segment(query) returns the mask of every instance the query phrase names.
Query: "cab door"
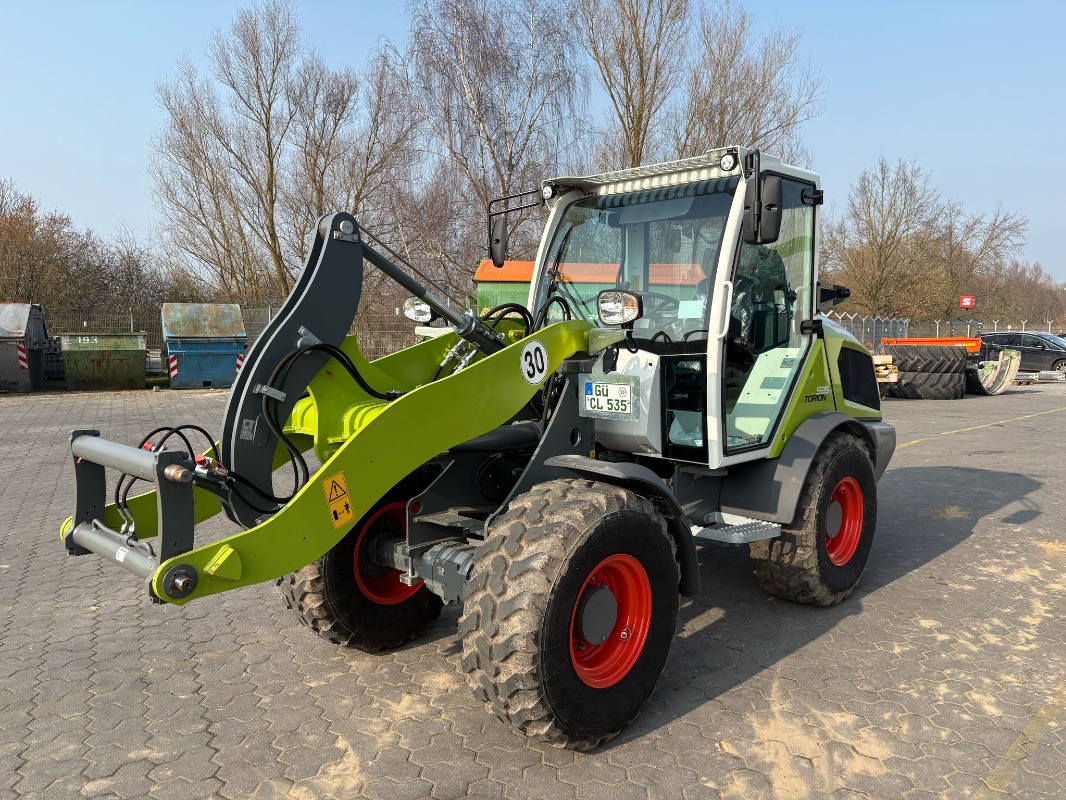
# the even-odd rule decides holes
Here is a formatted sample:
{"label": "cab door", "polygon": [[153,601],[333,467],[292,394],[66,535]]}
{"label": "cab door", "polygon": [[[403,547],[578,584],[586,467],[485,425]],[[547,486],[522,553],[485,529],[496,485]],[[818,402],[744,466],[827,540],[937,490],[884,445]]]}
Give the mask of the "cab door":
{"label": "cab door", "polygon": [[[810,197],[814,184],[782,176],[782,230],[776,242],[766,245],[740,244],[734,257],[729,317],[720,348],[720,385],[718,417],[711,422],[719,427],[720,455],[710,466],[721,466],[762,456],[769,447],[789,399],[799,379],[812,348],[812,335],[804,331],[805,325],[814,315],[814,268],[816,255],[815,206],[803,200],[805,189]],[[832,409],[832,397],[826,372],[826,401]]]}

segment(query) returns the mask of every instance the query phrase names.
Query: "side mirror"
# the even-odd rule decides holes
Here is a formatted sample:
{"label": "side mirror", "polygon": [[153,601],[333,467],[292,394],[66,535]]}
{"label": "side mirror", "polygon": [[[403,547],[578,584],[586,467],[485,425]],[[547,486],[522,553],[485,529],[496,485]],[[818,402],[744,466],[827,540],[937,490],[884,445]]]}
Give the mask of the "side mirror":
{"label": "side mirror", "polygon": [[507,241],[507,232],[506,217],[503,213],[493,219],[490,232],[489,249],[491,260],[496,268],[502,268],[506,259]]}
{"label": "side mirror", "polygon": [[745,199],[743,226],[743,239],[746,244],[769,244],[777,241],[779,237],[782,217],[782,182],[780,177],[775,175],[765,175],[758,182],[754,181],[749,182]]}
{"label": "side mirror", "polygon": [[782,218],[782,182],[780,177],[775,175],[768,175],[763,178],[762,197],[762,212],[759,225],[759,243],[766,244],[776,242],[779,237]]}

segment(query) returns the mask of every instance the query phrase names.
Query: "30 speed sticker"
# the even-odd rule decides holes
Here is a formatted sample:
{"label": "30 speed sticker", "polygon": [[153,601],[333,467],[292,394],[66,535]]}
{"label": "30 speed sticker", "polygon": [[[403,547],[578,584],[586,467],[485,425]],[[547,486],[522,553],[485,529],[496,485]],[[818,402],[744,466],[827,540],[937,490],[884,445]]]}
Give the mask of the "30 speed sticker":
{"label": "30 speed sticker", "polygon": [[537,340],[532,340],[524,346],[520,358],[520,367],[523,378],[531,385],[538,385],[542,383],[547,373],[548,359],[546,348]]}

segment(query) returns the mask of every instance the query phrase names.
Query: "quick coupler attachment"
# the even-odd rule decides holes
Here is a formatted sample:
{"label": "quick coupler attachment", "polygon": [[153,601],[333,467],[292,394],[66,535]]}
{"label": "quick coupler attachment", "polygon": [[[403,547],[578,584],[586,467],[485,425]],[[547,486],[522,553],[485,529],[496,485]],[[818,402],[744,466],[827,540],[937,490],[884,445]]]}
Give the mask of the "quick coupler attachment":
{"label": "quick coupler attachment", "polygon": [[[71,433],[70,445],[75,468],[76,510],[63,538],[64,546],[70,555],[98,554],[149,582],[161,563],[193,549],[194,537],[193,461],[192,454],[164,449],[151,451],[101,439],[97,430],[76,430]],[[132,526],[126,527],[133,517],[123,515],[117,507],[108,517],[105,467],[152,483],[155,487],[155,526],[141,538]],[[198,576],[191,566],[179,565],[169,569],[162,582],[165,593],[173,599],[181,599],[194,591]],[[155,545],[149,540],[158,534]],[[112,525],[122,525],[122,530],[116,530]]]}

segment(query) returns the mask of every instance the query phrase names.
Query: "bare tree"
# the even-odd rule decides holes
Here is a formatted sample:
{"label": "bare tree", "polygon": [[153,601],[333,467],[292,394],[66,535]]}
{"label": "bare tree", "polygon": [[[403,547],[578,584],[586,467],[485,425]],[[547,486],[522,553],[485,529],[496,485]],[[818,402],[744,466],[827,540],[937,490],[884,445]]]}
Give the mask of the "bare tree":
{"label": "bare tree", "polygon": [[929,297],[934,295],[936,283],[926,266],[929,243],[938,230],[941,214],[940,196],[921,167],[901,161],[893,166],[882,156],[876,169],[864,171],[850,192],[845,210],[840,218],[823,226],[822,256],[827,276],[848,286],[853,292],[847,308],[863,313],[890,316],[920,316]]}
{"label": "bare tree", "polygon": [[55,212],[44,212],[34,197],[20,191],[11,180],[0,180],[0,298],[9,302],[34,302],[55,306],[70,288],[68,265],[71,243],[77,236],[69,216]]}
{"label": "bare tree", "polygon": [[[1008,261],[1024,244],[1028,221],[999,207],[992,215],[967,214],[963,203],[942,199],[920,167],[900,161],[893,167],[883,157],[875,170],[863,171],[850,193],[844,214],[823,224],[823,263],[828,277],[848,285],[853,293],[845,308],[869,314],[949,321],[962,318],[1015,318],[1032,298],[1040,297],[1041,314],[1055,314],[1056,304],[1043,301],[1054,296],[1053,290],[1043,291],[1051,282],[1039,268]],[[960,295],[975,295],[978,311],[962,313],[958,306]]]}
{"label": "bare tree", "polygon": [[[412,184],[410,197],[421,195],[447,212],[451,222],[417,238],[445,244],[427,257],[444,259],[446,272],[455,274],[454,284],[468,283],[478,258],[484,253],[484,209],[491,197],[537,188],[537,181],[561,171],[579,136],[574,122],[584,91],[567,4],[560,0],[418,0],[411,4],[410,37],[406,54],[394,53],[394,64],[421,123],[424,152],[423,175],[458,181],[457,185]],[[540,231],[520,222],[511,230],[512,254],[530,251]],[[437,215],[430,213],[413,220],[416,224],[430,222]]]}
{"label": "bare tree", "polygon": [[659,155],[664,132],[658,118],[684,74],[683,45],[686,36],[689,11],[689,0],[579,0],[577,5],[582,28],[583,42],[610,99],[616,122],[606,130],[598,161],[605,170],[638,166]]}
{"label": "bare tree", "polygon": [[[981,306],[1005,288],[1005,282],[1000,274],[1002,267],[1024,244],[1028,221],[999,207],[991,216],[967,214],[961,202],[951,201],[944,204],[940,226],[929,246],[930,267],[941,279],[938,314],[949,320],[962,316],[957,297],[964,294],[975,295]],[[1041,279],[1038,274],[1032,282],[1039,285]]]}
{"label": "bare tree", "polygon": [[126,228],[112,237],[102,237],[90,230],[77,230],[68,215],[41,210],[35,198],[20,191],[9,180],[0,180],[0,297],[6,301],[42,303],[50,313],[114,307],[155,306],[165,298],[170,290],[169,278],[160,270],[150,244],[138,239]]}
{"label": "bare tree", "polygon": [[801,139],[802,124],[822,112],[821,79],[800,57],[801,31],[776,27],[763,37],[757,36],[755,16],[730,0],[725,0],[715,7],[700,9],[695,41],[691,47],[687,74],[680,92],[682,99],[669,116],[668,131],[672,133],[671,144],[677,155],[693,156],[715,147],[733,144],[757,146],[791,163],[806,164],[809,160]]}
{"label": "bare tree", "polygon": [[316,56],[305,61],[295,75],[291,101],[298,112],[294,119],[291,170],[283,190],[284,224],[289,251],[302,252],[303,243],[319,216],[340,209],[349,211],[377,234],[389,237],[395,233],[395,223],[389,213],[389,196],[395,186],[406,182],[415,158],[414,135],[417,126],[401,87],[384,54],[375,52],[368,62],[362,78],[349,68],[330,70]]}
{"label": "bare tree", "polygon": [[169,120],[154,144],[158,159],[153,168],[161,210],[172,242],[195,264],[213,273],[219,287],[256,301],[286,293],[294,266],[283,251],[277,216],[285,139],[295,117],[286,92],[299,55],[298,30],[292,6],[271,2],[257,8],[240,10],[228,33],[216,32],[209,48],[210,78],[203,78],[190,62],[181,63],[176,77],[158,87],[159,99]]}
{"label": "bare tree", "polygon": [[167,122],[154,144],[158,158],[153,169],[168,236],[190,269],[216,285],[220,295],[257,303],[285,296],[303,261],[310,231],[321,214],[340,209],[363,215],[369,199],[406,162],[414,127],[398,87],[380,54],[372,57],[363,78],[350,68],[330,69],[303,43],[293,7],[282,0],[269,0],[239,12],[228,31],[215,33],[209,48],[209,75],[204,77],[188,62],[181,64],[175,77],[158,87]]}

